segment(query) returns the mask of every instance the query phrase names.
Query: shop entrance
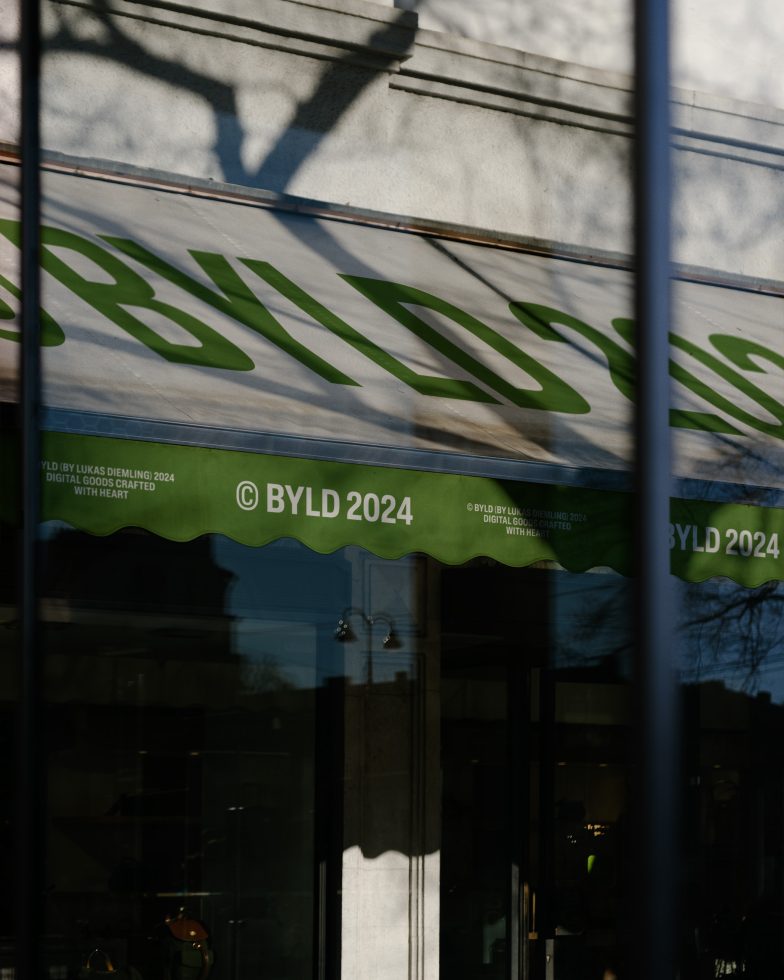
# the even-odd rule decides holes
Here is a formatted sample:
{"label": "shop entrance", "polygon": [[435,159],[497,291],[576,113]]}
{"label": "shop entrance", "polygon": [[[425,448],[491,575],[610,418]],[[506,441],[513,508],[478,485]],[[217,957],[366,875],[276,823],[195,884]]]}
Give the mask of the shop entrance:
{"label": "shop entrance", "polygon": [[480,561],[457,569],[444,569],[442,581],[441,722],[442,829],[440,976],[479,980],[571,980],[622,976],[626,928],[623,906],[628,790],[628,686],[623,672],[626,649],[622,582],[607,576],[570,576],[555,570],[512,569]]}
{"label": "shop entrance", "polygon": [[[134,528],[99,537],[53,523],[45,527],[42,599],[47,797],[45,955],[49,980],[74,980],[111,964],[145,980],[190,980],[172,930],[189,921],[209,935],[195,965],[206,980],[507,980],[627,980],[634,854],[628,826],[633,718],[630,709],[630,581],[599,569],[573,574],[552,565],[515,569],[482,557],[454,567],[420,554],[387,560],[353,545],[324,556],[291,539],[254,549],[215,534],[177,543]],[[719,580],[680,586],[682,649],[684,852],[679,954],[684,978],[728,977],[773,978],[781,973],[784,784],[780,582],[754,590]],[[6,604],[6,628],[0,631],[7,734],[14,716],[14,622]],[[13,968],[13,934],[0,935],[0,968]],[[13,887],[7,886],[4,921],[13,922]]]}
{"label": "shop entrance", "polygon": [[209,934],[208,980],[232,980],[253,974],[263,980],[610,980],[624,977],[623,868],[625,864],[629,725],[626,678],[628,582],[616,575],[566,573],[553,567],[514,569],[484,558],[451,567],[420,555],[387,561],[358,548],[320,556],[289,540],[255,550],[216,536],[178,544],[132,529],[101,539],[59,525],[48,530],[45,589],[49,806],[46,956],[52,978],[76,977],[93,950],[149,980],[189,979],[173,971],[167,920],[187,918]]}

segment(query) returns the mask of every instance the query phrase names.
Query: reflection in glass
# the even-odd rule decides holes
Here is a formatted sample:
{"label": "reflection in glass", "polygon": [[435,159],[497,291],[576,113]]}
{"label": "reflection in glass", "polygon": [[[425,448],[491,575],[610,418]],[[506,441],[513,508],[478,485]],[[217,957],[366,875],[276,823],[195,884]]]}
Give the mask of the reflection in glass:
{"label": "reflection in glass", "polygon": [[[49,826],[48,957],[51,965],[75,972],[90,950],[97,947],[119,966],[132,965],[146,977],[185,977],[196,962],[215,977],[255,975],[309,978],[313,923],[315,701],[320,639],[319,609],[342,605],[340,561],[312,556],[307,561],[283,544],[255,553],[216,537],[178,545],[134,530],[96,539],[63,527],[52,531],[47,542],[47,682],[50,822]],[[205,932],[198,955],[173,933],[180,919]]]}
{"label": "reflection in glass", "polygon": [[442,975],[485,978],[506,976],[515,946],[537,976],[553,961],[562,980],[579,960],[598,970],[622,969],[628,936],[624,907],[628,775],[627,582],[613,574],[573,575],[552,568],[512,569],[486,559],[451,568],[417,555],[389,562],[352,547],[323,557],[290,540],[253,550],[216,535],[178,544],[132,529],[100,539],[54,523],[46,528],[47,749],[50,805],[46,956],[50,969],[71,975],[95,949],[119,968],[134,967],[148,980],[189,976],[190,967],[227,980],[246,975],[295,980],[312,976],[315,939],[324,929],[339,946],[342,975],[360,977],[384,963],[390,978],[406,967],[413,907],[425,928],[417,935]]}
{"label": "reflection in glass", "polygon": [[[44,278],[44,305],[55,310],[66,339],[46,361],[45,400],[54,427],[152,440],[187,439],[266,453],[339,460],[430,469],[435,458],[458,471],[519,479],[606,468],[610,487],[631,458],[629,210],[630,82],[603,71],[628,69],[630,4],[622,0],[599,12],[550,3],[318,2],[236,0],[229,15],[212,2],[184,10],[145,0],[137,5],[46,4],[43,139],[59,161],[44,180],[46,222],[53,230]],[[214,534],[176,544],[130,528],[101,538],[53,525],[47,531],[45,583],[50,819],[46,933],[52,980],[79,972],[92,948],[151,979],[339,980],[569,978],[579,958],[594,971],[621,970],[628,938],[623,912],[628,768],[628,588],[615,575],[511,568],[481,558],[453,568],[418,553],[384,561],[354,544],[322,556],[289,539],[250,549]],[[476,521],[460,555],[484,553]]]}
{"label": "reflection in glass", "polygon": [[781,834],[784,776],[784,756],[780,750],[784,720],[781,645],[782,584],[774,582],[750,590],[724,579],[694,585],[682,585],[681,670],[685,730],[683,764],[686,796],[684,828],[687,860],[682,954],[685,976],[741,975],[756,978],[779,976],[784,964],[781,924],[784,917],[784,857]]}

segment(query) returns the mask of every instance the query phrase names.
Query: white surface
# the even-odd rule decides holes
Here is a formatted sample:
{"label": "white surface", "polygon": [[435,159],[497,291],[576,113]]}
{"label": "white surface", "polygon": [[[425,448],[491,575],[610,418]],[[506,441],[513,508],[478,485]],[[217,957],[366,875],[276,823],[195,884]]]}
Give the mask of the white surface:
{"label": "white surface", "polygon": [[[395,6],[418,11],[421,26],[605,70],[627,72],[633,71],[632,23],[633,9],[632,0],[482,0],[396,0]],[[784,49],[784,5],[778,0],[677,0],[672,4],[673,82],[676,86],[730,98],[784,107],[784,74],[781,70],[781,53]]]}
{"label": "white surface", "polygon": [[[574,315],[624,347],[610,322],[630,314],[631,275],[623,271],[381,229],[62,174],[45,175],[45,222],[93,239],[101,233],[131,238],[193,277],[210,284],[186,250],[206,250],[226,256],[257,297],[297,339],[360,383],[355,387],[329,383],[248,327],[228,318],[141,267],[136,267],[161,299],[191,313],[237,345],[255,364],[253,371],[239,372],[171,363],[130,336],[46,274],[43,285],[44,306],[64,328],[66,343],[44,351],[45,401],[52,407],[401,447],[435,449],[615,469],[629,466],[631,403],[619,393],[596,346],[573,334],[566,343],[541,340],[508,312],[509,300],[539,303]],[[496,405],[419,394],[307,316],[236,260],[245,257],[267,260],[326,307],[419,373],[476,380],[424,343],[341,279],[339,272],[392,281],[423,289],[470,313],[574,387],[591,405],[589,414],[567,414],[520,408],[477,381],[499,401]],[[679,283],[676,290],[677,330],[706,351],[712,332],[747,337],[780,352],[784,299],[724,288]],[[784,465],[783,441],[734,422],[744,435],[727,437],[679,429],[676,434],[677,475],[776,485]],[[521,390],[539,388],[530,376],[449,318],[419,309],[418,313],[446,337]],[[764,419],[765,410],[685,354],[675,358],[737,405]],[[766,362],[747,378],[784,405],[784,372]],[[0,376],[7,390],[16,364],[17,343],[0,339]],[[143,321],[173,341],[193,343],[175,324],[136,310]],[[675,385],[674,406],[700,411],[716,411],[682,386]],[[15,282],[17,249],[0,238],[0,269]],[[86,260],[60,250],[61,257],[87,277],[106,278]],[[3,190],[0,201],[3,216],[14,217],[9,194]]]}
{"label": "white surface", "polygon": [[[589,0],[585,4],[448,0],[450,18],[470,14],[472,35],[492,37],[506,47],[415,27],[415,17],[368,0],[232,0],[232,20],[214,0],[197,0],[174,10],[156,1],[111,0],[101,9],[50,0],[45,5],[42,133],[46,148],[82,159],[112,161],[592,250],[631,252],[630,76],[606,69],[625,66],[609,55],[614,50],[629,54],[623,37],[625,8]],[[784,74],[775,70],[784,5],[727,3],[709,8],[690,30],[700,44],[688,57],[695,83],[715,94],[678,91],[675,117],[680,133],[672,159],[677,182],[675,260],[692,265],[778,281],[784,267],[784,112],[736,99],[764,97],[757,80],[783,85]],[[0,48],[0,142],[18,139],[16,64],[10,48]],[[13,36],[16,0],[0,0],[0,30]],[[482,23],[499,24],[495,35],[473,28],[479,11]],[[723,85],[709,86],[704,57]],[[602,70],[555,58],[574,58],[599,63]],[[420,24],[428,23],[428,0],[422,0]],[[741,31],[733,17],[748,16]]]}

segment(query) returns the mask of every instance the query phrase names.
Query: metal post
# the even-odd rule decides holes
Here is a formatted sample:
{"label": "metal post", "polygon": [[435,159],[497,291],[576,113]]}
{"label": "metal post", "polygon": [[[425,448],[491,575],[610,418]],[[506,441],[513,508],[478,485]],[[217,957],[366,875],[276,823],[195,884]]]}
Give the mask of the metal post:
{"label": "metal post", "polygon": [[677,713],[674,674],[668,535],[670,489],[669,362],[671,203],[670,150],[669,38],[668,0],[635,0],[636,105],[635,110],[635,223],[637,355],[636,448],[637,505],[636,516],[637,678],[640,701],[637,862],[636,869],[638,919],[634,947],[637,958],[633,975],[643,980],[667,980],[675,975],[676,942],[675,937],[678,863],[676,832],[678,806],[676,748]]}
{"label": "metal post", "polygon": [[41,754],[41,742],[38,589],[38,527],[40,515],[40,441],[39,434],[40,366],[39,321],[40,299],[39,257],[40,247],[40,140],[39,117],[40,89],[40,0],[21,0],[20,64],[21,68],[21,315],[19,436],[21,444],[19,481],[21,494],[20,574],[18,595],[21,644],[20,701],[19,705],[16,882],[17,902],[17,964],[19,980],[32,980],[42,975],[43,855],[44,850]]}

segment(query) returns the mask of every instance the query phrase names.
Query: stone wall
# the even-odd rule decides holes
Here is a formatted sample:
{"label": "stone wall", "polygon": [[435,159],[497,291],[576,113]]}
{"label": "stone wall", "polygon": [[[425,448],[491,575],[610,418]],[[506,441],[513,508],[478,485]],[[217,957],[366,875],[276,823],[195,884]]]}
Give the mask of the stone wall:
{"label": "stone wall", "polygon": [[[43,140],[46,148],[66,156],[254,187],[321,201],[499,233],[550,247],[627,254],[630,250],[631,81],[630,77],[419,27],[417,13],[363,0],[230,0],[192,0],[186,5],[134,0],[46,0],[46,52],[43,75]],[[676,255],[685,264],[758,279],[780,279],[784,246],[779,216],[784,210],[781,161],[784,150],[784,112],[694,91],[675,91]],[[11,144],[17,139],[13,59],[6,51],[0,69],[0,139]],[[0,23],[11,24],[12,0],[0,0]]]}

